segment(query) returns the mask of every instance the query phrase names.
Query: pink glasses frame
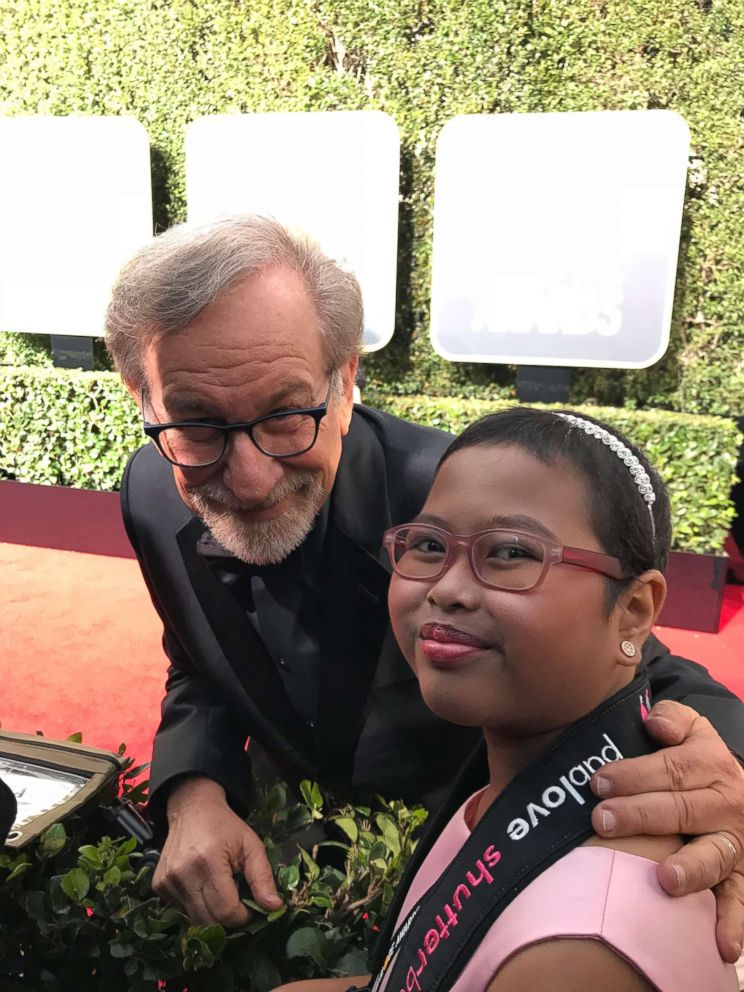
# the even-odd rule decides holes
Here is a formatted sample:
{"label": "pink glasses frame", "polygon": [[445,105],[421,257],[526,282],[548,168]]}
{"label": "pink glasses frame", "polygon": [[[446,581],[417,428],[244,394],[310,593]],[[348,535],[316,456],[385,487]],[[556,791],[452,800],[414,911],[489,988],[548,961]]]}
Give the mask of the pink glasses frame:
{"label": "pink glasses frame", "polygon": [[[466,549],[471,570],[477,581],[485,587],[514,592],[526,592],[537,588],[543,581],[552,565],[563,563],[586,569],[617,580],[626,578],[618,559],[603,553],[561,545],[532,533],[504,528],[492,528],[469,535],[455,535],[437,526],[421,524],[405,524],[391,528],[383,534],[383,546],[387,549],[393,572],[410,581],[435,582],[451,567],[460,546]],[[544,552],[541,572],[533,584],[523,589],[514,589],[487,582],[477,573],[473,550],[473,544],[486,535],[504,532],[529,539],[541,545]],[[447,551],[440,570],[432,576],[410,576],[399,571],[395,556],[395,543],[398,533],[418,527],[427,532],[440,535],[444,538]]]}

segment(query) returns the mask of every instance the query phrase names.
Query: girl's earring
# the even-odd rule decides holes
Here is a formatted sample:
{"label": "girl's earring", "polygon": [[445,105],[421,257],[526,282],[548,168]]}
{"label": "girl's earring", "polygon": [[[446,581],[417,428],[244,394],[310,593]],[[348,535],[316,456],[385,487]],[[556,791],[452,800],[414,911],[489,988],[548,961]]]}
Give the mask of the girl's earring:
{"label": "girl's earring", "polygon": [[629,658],[633,658],[636,653],[636,649],[633,643],[627,640],[623,640],[620,645],[620,648],[624,655]]}

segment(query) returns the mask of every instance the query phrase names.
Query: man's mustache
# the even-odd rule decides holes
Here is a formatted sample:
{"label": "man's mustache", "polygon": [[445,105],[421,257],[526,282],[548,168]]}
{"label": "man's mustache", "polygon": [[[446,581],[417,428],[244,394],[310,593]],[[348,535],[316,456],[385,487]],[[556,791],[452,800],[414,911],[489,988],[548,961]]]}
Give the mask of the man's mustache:
{"label": "man's mustache", "polygon": [[189,487],[188,492],[199,499],[208,501],[230,510],[258,511],[267,509],[300,491],[312,482],[312,475],[308,473],[302,473],[292,477],[281,480],[267,498],[259,502],[247,502],[238,498],[222,484],[213,482]]}

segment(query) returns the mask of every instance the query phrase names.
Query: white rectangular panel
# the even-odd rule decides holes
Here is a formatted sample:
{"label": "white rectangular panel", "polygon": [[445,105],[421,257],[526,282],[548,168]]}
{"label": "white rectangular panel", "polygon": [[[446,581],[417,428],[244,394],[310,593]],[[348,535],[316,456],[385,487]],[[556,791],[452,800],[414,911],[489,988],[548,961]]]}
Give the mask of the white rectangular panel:
{"label": "white rectangular panel", "polygon": [[357,112],[267,113],[210,116],[198,119],[187,128],[186,145],[188,220],[200,224],[238,213],[267,214],[290,226],[304,230],[319,242],[328,255],[346,264],[356,275],[362,287],[365,313],[364,346],[367,351],[375,351],[389,342],[394,330],[397,247],[399,168],[399,132],[392,118],[378,110]]}
{"label": "white rectangular panel", "polygon": [[446,123],[437,147],[432,278],[431,335],[434,350],[449,360],[538,365],[646,367],[661,359],[668,345],[690,134],[681,116],[667,111],[467,115]]}
{"label": "white rectangular panel", "polygon": [[130,256],[152,236],[152,206],[148,136],[140,123],[130,117],[0,117],[0,330],[78,336],[101,336],[105,312],[115,275]]}

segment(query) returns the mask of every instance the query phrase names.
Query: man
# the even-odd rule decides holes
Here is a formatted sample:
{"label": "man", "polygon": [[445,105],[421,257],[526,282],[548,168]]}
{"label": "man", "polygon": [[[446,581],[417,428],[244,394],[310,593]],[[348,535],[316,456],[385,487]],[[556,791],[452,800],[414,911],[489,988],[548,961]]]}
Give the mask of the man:
{"label": "man", "polygon": [[[418,512],[448,436],[351,404],[363,326],[358,282],[310,244],[268,219],[245,216],[200,229],[174,228],[154,240],[124,269],[114,291],[107,318],[107,343],[127,387],[140,405],[152,445],[132,456],[121,487],[124,521],[164,628],[164,646],[170,665],[153,762],[151,810],[169,829],[154,886],[199,921],[240,925],[248,918],[232,877],[243,872],[257,901],[269,910],[280,905],[262,845],[238,815],[249,801],[251,770],[244,744],[262,748],[279,774],[294,783],[305,776],[332,785],[426,800],[432,807],[474,743],[472,730],[444,724],[427,711],[387,626],[385,599],[389,576],[381,548],[382,531]],[[660,868],[664,886],[679,893],[727,879],[744,845],[744,790],[738,765],[710,725],[691,710],[663,703],[648,725],[662,742],[681,746],[607,770],[604,788],[613,801],[597,807],[596,828],[607,835],[649,832],[706,834]],[[695,665],[674,658],[655,640],[648,656],[656,695],[686,700],[716,721],[732,747],[744,753],[742,706]],[[719,942],[728,959],[737,957],[743,924],[734,880],[721,887]]]}

